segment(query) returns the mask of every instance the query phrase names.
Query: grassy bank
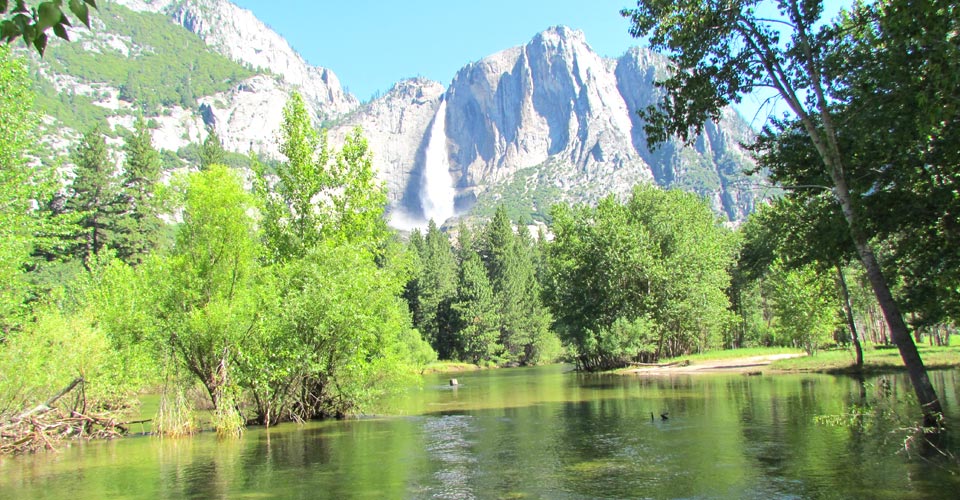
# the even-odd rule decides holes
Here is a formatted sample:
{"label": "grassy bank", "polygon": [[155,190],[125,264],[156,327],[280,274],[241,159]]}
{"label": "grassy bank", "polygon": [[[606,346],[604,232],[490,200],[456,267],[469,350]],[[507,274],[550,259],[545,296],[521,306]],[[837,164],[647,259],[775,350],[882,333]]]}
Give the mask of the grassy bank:
{"label": "grassy bank", "polygon": [[[854,353],[852,349],[836,349],[817,352],[815,355],[776,361],[768,367],[769,371],[792,372],[847,373],[856,372]],[[870,373],[892,372],[905,370],[898,348],[892,346],[865,346],[864,351],[864,361],[863,372]],[[960,346],[955,343],[951,346],[935,347],[924,345],[917,346],[925,366],[929,369],[940,369],[960,367]]]}
{"label": "grassy bank", "polygon": [[444,361],[438,361],[425,366],[421,372],[421,374],[441,373],[453,373],[471,371],[477,371],[485,368],[478,365],[464,362]]}

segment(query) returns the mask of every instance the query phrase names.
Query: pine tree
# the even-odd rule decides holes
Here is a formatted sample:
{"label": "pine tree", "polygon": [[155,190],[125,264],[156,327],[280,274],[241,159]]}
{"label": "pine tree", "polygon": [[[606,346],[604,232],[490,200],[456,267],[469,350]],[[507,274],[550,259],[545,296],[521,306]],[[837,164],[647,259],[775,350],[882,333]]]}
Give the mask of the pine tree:
{"label": "pine tree", "polygon": [[456,301],[452,308],[456,316],[456,344],[463,360],[478,364],[488,361],[497,361],[500,353],[499,341],[499,318],[497,312],[497,305],[487,273],[479,254],[470,251],[461,263]]}
{"label": "pine tree", "polygon": [[536,273],[536,263],[533,256],[533,243],[526,226],[521,226],[519,234],[515,235],[505,208],[501,204],[485,231],[481,251],[497,301],[500,324],[500,341],[505,351],[505,358],[508,362],[524,364],[535,363],[537,359],[537,342],[548,335],[547,328],[550,322],[549,316],[540,298],[540,288]]}
{"label": "pine tree", "polygon": [[200,161],[199,170],[207,170],[211,165],[218,164],[225,165],[226,154],[219,137],[213,127],[210,127],[208,135],[202,144],[199,153]]}
{"label": "pine tree", "polygon": [[161,166],[159,153],[153,147],[150,133],[144,120],[141,116],[136,120],[133,133],[125,140],[124,151],[126,156],[120,192],[119,201],[124,210],[123,217],[119,218],[120,236],[117,247],[119,257],[128,263],[136,265],[141,262],[146,254],[152,251],[159,243],[163,224],[159,217],[160,204],[155,192],[160,176]]}
{"label": "pine tree", "polygon": [[456,293],[457,283],[457,266],[453,250],[448,237],[437,228],[435,222],[430,220],[424,242],[424,250],[421,258],[422,268],[420,279],[420,293],[421,323],[417,326],[423,336],[437,351],[441,359],[452,359],[456,354],[456,346],[451,308]]}
{"label": "pine tree", "polygon": [[73,160],[76,165],[75,175],[65,207],[66,211],[80,214],[78,223],[82,230],[80,247],[76,249],[75,256],[85,261],[92,255],[97,255],[103,249],[114,243],[117,230],[117,186],[116,169],[109,159],[101,124],[99,123],[84,135],[73,154]]}
{"label": "pine tree", "polygon": [[516,274],[520,283],[519,292],[520,313],[517,330],[523,332],[522,354],[521,363],[528,364],[535,364],[541,361],[541,355],[545,344],[552,343],[551,339],[556,336],[549,330],[552,319],[549,312],[542,299],[541,289],[541,281],[538,275],[540,263],[539,249],[533,240],[526,225],[522,221],[519,225],[514,245],[517,267]]}

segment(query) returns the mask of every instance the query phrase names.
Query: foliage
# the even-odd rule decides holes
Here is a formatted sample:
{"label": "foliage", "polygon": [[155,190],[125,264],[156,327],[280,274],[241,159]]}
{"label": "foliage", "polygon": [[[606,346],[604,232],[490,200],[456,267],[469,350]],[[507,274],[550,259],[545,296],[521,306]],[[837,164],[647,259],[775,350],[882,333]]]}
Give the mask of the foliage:
{"label": "foliage", "polygon": [[456,299],[452,307],[457,319],[457,324],[459,344],[454,352],[459,352],[461,358],[478,365],[484,362],[497,360],[500,356],[499,337],[499,318],[493,289],[488,278],[486,268],[477,253],[469,253],[460,264],[459,277]]}
{"label": "foliage", "polygon": [[199,164],[199,168],[203,170],[208,168],[212,165],[226,165],[226,152],[223,148],[221,141],[215,130],[211,127],[206,138],[200,147],[198,156]]}
{"label": "foliage", "polygon": [[235,174],[224,166],[213,165],[206,171],[190,175],[188,179],[183,223],[178,230],[176,245],[166,266],[169,284],[161,288],[165,292],[160,298],[160,333],[188,369],[206,388],[215,408],[221,408],[220,396],[234,383],[231,372],[236,354],[255,330],[258,308],[256,296],[251,292],[256,279],[257,240],[253,228],[253,221],[247,213],[252,203]]}
{"label": "foliage", "polygon": [[376,183],[367,143],[358,129],[348,138],[339,153],[328,150],[325,133],[315,130],[300,96],[295,94],[284,109],[281,150],[288,160],[276,166],[275,177],[262,165],[257,165],[255,186],[262,211],[260,222],[266,254],[261,264],[269,270],[261,284],[262,313],[258,322],[259,332],[240,358],[243,386],[250,390],[255,406],[255,420],[268,424],[287,419],[341,417],[366,410],[378,398],[405,385],[408,377],[436,356],[411,325],[409,311],[400,297],[412,264],[389,238],[383,217],[386,201],[383,185]]}
{"label": "foliage", "polygon": [[457,263],[448,237],[438,229],[435,223],[430,220],[419,257],[421,272],[417,279],[419,315],[420,322],[416,326],[424,337],[437,351],[441,359],[454,359],[457,354],[457,340],[454,335],[454,326],[451,307],[457,291]]}
{"label": "foliage", "polygon": [[[88,82],[96,82],[120,89],[120,98],[135,105],[143,112],[155,111],[159,106],[167,107],[177,105],[190,109],[196,106],[195,97],[208,95],[227,90],[238,82],[256,73],[211,50],[196,36],[171,23],[162,13],[136,12],[115,3],[103,3],[99,10],[99,19],[104,25],[103,30],[134,41],[123,52],[106,44],[96,53],[85,49],[81,44],[60,44],[45,62],[55,72],[68,74]],[[93,124],[84,122],[84,130]]]}
{"label": "foliage", "polygon": [[359,128],[346,138],[343,148],[338,152],[331,152],[327,144],[326,133],[315,129],[301,96],[295,93],[284,108],[280,151],[288,160],[276,167],[275,179],[264,165],[254,164],[257,175],[255,187],[263,201],[264,217],[262,222],[268,247],[274,260],[281,260],[286,257],[301,257],[311,248],[324,239],[335,238],[349,242],[363,242],[377,246],[388,238],[383,212],[386,206],[385,187],[376,181],[368,145]]}
{"label": "foliage", "polygon": [[617,317],[609,327],[600,327],[598,331],[586,330],[580,340],[581,344],[577,346],[577,357],[578,365],[586,369],[595,370],[609,370],[623,367],[627,361],[648,356],[655,352],[657,348],[655,331],[649,319],[641,317],[630,320],[623,317]]}
{"label": "foliage", "polygon": [[808,354],[812,354],[832,340],[832,334],[842,324],[839,312],[839,301],[834,283],[820,274],[811,265],[788,270],[776,265],[774,273],[776,278],[772,283],[772,292],[773,309],[776,315],[775,331],[781,345],[792,345],[803,348]]}
{"label": "foliage", "polygon": [[563,352],[555,333],[549,330],[551,316],[542,302],[539,270],[541,245],[535,244],[525,226],[521,225],[516,235],[505,208],[501,205],[492,221],[475,231],[462,222],[457,229],[456,245],[430,220],[425,238],[419,231],[412,232],[408,247],[416,257],[415,271],[406,286],[404,295],[414,319],[414,324],[438,352],[442,359],[511,365],[547,363],[557,360]]}
{"label": "foliage", "polygon": [[264,331],[244,353],[245,383],[251,387],[257,404],[257,419],[265,423],[287,418],[305,419],[346,415],[363,411],[384,394],[399,389],[421,364],[432,360],[428,350],[410,324],[409,313],[399,296],[405,277],[395,268],[382,268],[376,265],[372,254],[358,245],[340,244],[325,241],[313,248],[304,258],[288,261],[276,273],[278,295],[266,305]]}
{"label": "foliage", "polygon": [[944,1],[914,2],[890,0],[856,6],[837,28],[838,43],[834,51],[836,77],[842,82],[836,96],[843,103],[835,112],[843,147],[849,158],[845,166],[850,172],[852,189],[860,193],[863,215],[878,240],[886,243],[882,257],[885,271],[898,286],[894,293],[918,328],[960,320],[960,258],[957,221],[960,208],[956,171],[960,155],[955,145],[960,138],[954,124],[960,114],[957,98],[960,87],[960,47],[956,35],[960,22],[955,2]]}
{"label": "foliage", "polygon": [[75,253],[76,257],[84,261],[99,253],[105,248],[111,246],[117,234],[118,201],[116,170],[108,154],[101,126],[98,124],[83,136],[73,155],[75,165],[74,178],[70,186],[70,192],[64,208],[69,212],[77,212],[80,216],[79,225],[83,232],[81,245]]}
{"label": "foliage", "polygon": [[[871,155],[876,151],[925,151],[938,141],[929,139],[955,115],[956,70],[956,24],[955,6],[949,2],[914,2],[895,0],[855,5],[851,24],[822,23],[823,6],[821,1],[738,2],[649,0],[621,13],[633,22],[631,35],[649,38],[652,49],[666,50],[675,67],[671,76],[657,84],[666,90],[665,100],[641,112],[648,122],[646,130],[651,143],[663,142],[673,134],[685,139],[701,131],[708,120],[716,120],[723,108],[760,85],[775,89],[794,115],[768,134],[791,130],[813,146],[815,162],[788,163],[789,172],[798,173],[813,170],[828,182],[821,184],[831,190],[844,218],[846,227],[909,373],[927,422],[938,422],[941,406],[878,259],[871,239],[877,233],[864,218],[865,199],[890,189],[882,182],[861,191],[857,186],[857,148],[849,148],[848,141],[864,141],[872,147],[866,158],[870,169],[888,170]],[[920,141],[897,142],[914,133],[910,124],[903,128],[907,134],[890,133],[890,124],[899,121],[899,115],[886,115],[887,105],[910,103],[912,98],[920,112]],[[846,122],[845,110],[867,110],[865,117]],[[761,5],[773,7],[773,15],[758,15]],[[931,122],[924,114],[930,110],[938,119]],[[916,19],[930,19],[930,29]]]}
{"label": "foliage", "polygon": [[542,302],[540,285],[537,275],[537,263],[536,248],[525,225],[521,223],[516,235],[504,206],[500,206],[493,218],[483,232],[478,250],[486,265],[496,298],[499,317],[500,341],[504,350],[504,361],[523,364],[535,364],[542,361],[539,346],[550,339],[553,334],[548,331],[551,320],[549,312]]}
{"label": "foliage", "polygon": [[119,257],[131,264],[137,264],[160,243],[162,223],[160,217],[161,201],[157,194],[161,170],[160,158],[152,143],[151,135],[145,121],[141,117],[136,120],[132,134],[126,138],[124,145],[125,160],[123,173],[121,178],[120,201],[124,215],[119,219],[119,231],[117,247]]}
{"label": "foliage", "polygon": [[23,61],[13,58],[6,46],[0,46],[0,340],[8,330],[21,326],[27,302],[45,294],[45,280],[51,276],[29,271],[46,271],[44,264],[47,257],[53,258],[63,252],[66,238],[75,231],[74,218],[60,215],[61,204],[59,175],[51,165],[32,165],[27,159],[35,153],[33,135],[36,131],[36,116],[30,111],[33,98],[28,86]]}
{"label": "foliage", "polygon": [[[547,294],[561,338],[577,352],[578,363],[585,369],[607,368],[614,363],[613,353],[623,350],[609,342],[596,341],[597,336],[616,334],[633,346],[648,346],[646,320],[656,333],[653,348],[621,356],[615,361],[621,364],[634,359],[649,361],[717,346],[730,320],[725,290],[729,282],[727,271],[732,259],[732,238],[720,225],[704,201],[691,194],[678,191],[664,191],[648,186],[638,186],[629,200],[621,204],[612,197],[603,198],[596,208],[556,206],[553,212],[555,240],[548,248],[549,277]],[[611,348],[611,352],[597,353],[600,347]],[[617,329],[612,329],[617,320],[622,320]]]}
{"label": "foliage", "polygon": [[[42,57],[48,42],[47,30],[52,29],[56,36],[65,40],[69,40],[67,28],[73,25],[63,9],[63,0],[57,0],[40,2],[36,7],[28,6],[24,0],[17,0],[11,8],[6,0],[0,4],[0,14],[5,15],[0,24],[0,40],[8,44],[22,37],[25,45],[34,47]],[[95,0],[69,0],[68,6],[71,13],[86,26],[90,28],[89,7],[97,8]]]}
{"label": "foliage", "polygon": [[32,235],[39,222],[34,218],[30,200],[36,198],[35,172],[25,161],[24,154],[29,148],[34,120],[30,108],[30,94],[22,61],[13,58],[6,47],[0,47],[0,208],[0,301],[0,328],[4,333],[16,323],[29,287],[23,271],[33,249]]}

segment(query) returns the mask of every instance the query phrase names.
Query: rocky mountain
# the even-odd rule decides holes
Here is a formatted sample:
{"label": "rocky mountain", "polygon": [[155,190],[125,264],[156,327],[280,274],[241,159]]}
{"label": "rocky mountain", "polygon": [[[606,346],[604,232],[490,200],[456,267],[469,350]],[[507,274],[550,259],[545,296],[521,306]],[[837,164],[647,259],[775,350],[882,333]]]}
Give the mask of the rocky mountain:
{"label": "rocky mountain", "polygon": [[[279,35],[254,16],[252,12],[225,0],[113,0],[134,11],[160,13],[169,17],[172,22],[195,34],[212,49],[232,60],[271,73],[244,82],[228,92],[213,96],[200,104],[201,116],[206,124],[215,128],[228,149],[243,153],[250,149],[277,155],[275,136],[282,116],[281,111],[291,92],[296,91],[302,95],[314,115],[320,121],[338,117],[358,107],[360,102],[352,95],[344,91],[336,75],[327,68],[311,66]],[[216,106],[218,102],[227,105]]]}
{"label": "rocky mountain", "polygon": [[[734,221],[742,220],[754,205],[753,189],[741,171],[751,160],[740,144],[751,140],[752,130],[731,108],[718,123],[708,123],[704,134],[689,147],[674,141],[652,151],[646,144],[643,123],[635,111],[654,103],[660,97],[652,82],[667,70],[666,58],[636,47],[617,59],[603,59],[589,47],[582,32],[556,26],[535,36],[528,44],[500,52],[461,68],[445,92],[438,83],[419,79],[398,83],[392,90],[348,117],[333,133],[343,135],[346,129],[359,125],[368,133],[378,167],[390,186],[391,198],[403,220],[420,220],[432,214],[425,213],[430,171],[438,172],[427,159],[432,136],[441,132],[445,138],[444,161],[449,181],[455,190],[455,210],[458,214],[504,202],[519,212],[543,217],[551,204],[558,201],[593,201],[609,193],[624,194],[641,181],[693,190],[708,198],[716,210]],[[445,130],[436,131],[437,112],[443,109]]]}
{"label": "rocky mountain", "polygon": [[[59,44],[34,72],[64,102],[63,93],[70,92],[70,106],[57,105],[50,129],[67,130],[65,146],[82,122],[71,115],[107,120],[112,128],[129,127],[134,115],[142,112],[153,122],[155,146],[178,153],[203,140],[208,126],[216,130],[228,150],[243,153],[252,150],[277,158],[277,135],[286,98],[295,90],[304,96],[317,122],[329,125],[331,144],[337,144],[354,126],[362,126],[373,151],[375,166],[388,188],[394,224],[400,227],[418,226],[428,217],[444,219],[451,214],[482,213],[503,202],[515,212],[543,219],[550,204],[559,201],[593,201],[609,193],[625,194],[639,181],[693,190],[707,197],[719,213],[736,222],[753,209],[753,193],[741,170],[751,162],[739,144],[750,139],[752,131],[731,109],[690,146],[671,142],[652,152],[647,146],[637,111],[659,98],[652,82],[668,68],[665,58],[636,47],[617,59],[602,58],[591,49],[581,32],[562,27],[549,28],[523,46],[511,48],[464,66],[447,86],[420,78],[398,82],[388,93],[363,105],[343,90],[332,70],[310,66],[278,35],[249,13],[226,0],[116,0],[102,3],[92,32],[77,30],[78,44]],[[108,60],[131,63],[124,69],[91,71],[87,66]],[[166,72],[185,71],[186,75],[150,74],[143,70],[166,64]],[[176,87],[173,97],[155,97],[151,89]],[[194,38],[175,43],[165,48],[166,41],[181,35]],[[206,50],[205,59],[183,62]]]}

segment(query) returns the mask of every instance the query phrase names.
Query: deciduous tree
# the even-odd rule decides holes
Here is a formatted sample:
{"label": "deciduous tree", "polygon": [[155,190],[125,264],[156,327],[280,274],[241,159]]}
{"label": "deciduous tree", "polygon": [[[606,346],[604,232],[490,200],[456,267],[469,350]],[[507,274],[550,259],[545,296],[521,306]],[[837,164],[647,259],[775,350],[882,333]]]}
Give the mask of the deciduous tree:
{"label": "deciduous tree", "polygon": [[[659,105],[643,110],[651,143],[659,142],[674,134],[687,139],[700,132],[708,120],[717,119],[722,109],[758,87],[772,87],[789,107],[802,131],[817,152],[817,157],[843,215],[849,232],[905,364],[928,423],[933,423],[942,413],[941,405],[881,268],[863,220],[861,194],[851,190],[850,155],[843,150],[836,118],[832,111],[844,83],[832,66],[839,59],[857,60],[857,53],[837,44],[836,32],[831,25],[822,23],[823,5],[821,1],[803,2],[796,0],[765,2],[755,0],[733,3],[721,0],[697,1],[650,0],[638,3],[637,9],[624,9],[623,14],[632,20],[631,34],[638,37],[649,37],[651,48],[665,50],[675,66],[671,76],[658,84],[666,91],[666,97]],[[758,13],[761,4],[780,14],[777,19],[770,19]],[[885,32],[879,38],[896,38],[897,32]],[[944,43],[956,34],[948,31]],[[895,18],[898,12],[886,11]],[[922,3],[921,10],[931,4]]]}

